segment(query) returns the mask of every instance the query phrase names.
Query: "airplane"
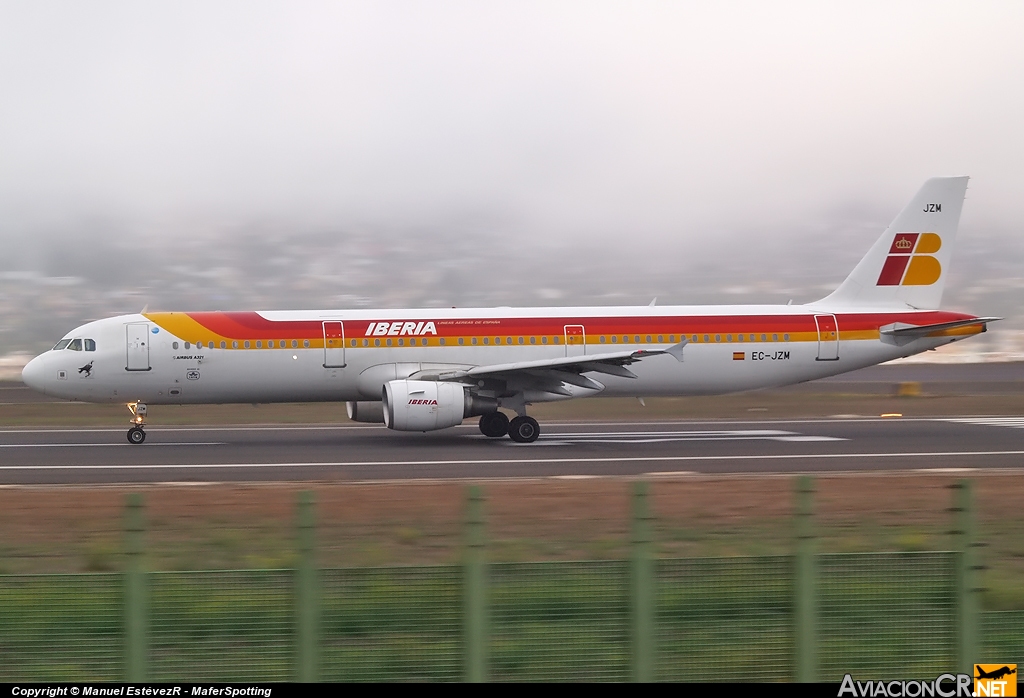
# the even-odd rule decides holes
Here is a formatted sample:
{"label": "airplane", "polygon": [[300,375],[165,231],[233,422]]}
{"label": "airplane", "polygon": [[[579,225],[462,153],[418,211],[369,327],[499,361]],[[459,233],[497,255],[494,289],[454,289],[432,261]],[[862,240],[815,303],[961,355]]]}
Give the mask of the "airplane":
{"label": "airplane", "polygon": [[530,404],[595,396],[685,396],[721,394],[782,386],[830,376],[927,351],[986,331],[988,323],[1000,319],[938,310],[969,178],[961,176],[929,179],[834,292],[818,301],[800,305],[773,305],[279,311],[255,312],[145,312],[98,320],[75,328],[50,350],[28,362],[21,375],[26,385],[49,396],[98,403],[126,403],[131,413],[128,442],[143,444],[148,405],[218,403],[345,402],[350,420],[383,424],[391,430],[423,432],[453,427],[474,416],[483,435],[528,444],[540,436],[540,424],[526,413]]}
{"label": "airplane", "polygon": [[993,679],[997,680],[1016,673],[1016,669],[1010,669],[1010,667],[1005,665],[990,672],[987,672],[981,668],[981,665],[975,665],[976,675],[974,678],[979,679]]}

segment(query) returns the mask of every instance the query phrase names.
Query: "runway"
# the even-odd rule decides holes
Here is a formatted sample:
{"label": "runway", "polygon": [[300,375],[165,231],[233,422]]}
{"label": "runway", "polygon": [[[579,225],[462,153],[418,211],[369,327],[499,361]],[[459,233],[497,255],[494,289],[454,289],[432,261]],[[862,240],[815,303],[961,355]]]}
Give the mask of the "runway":
{"label": "runway", "polygon": [[426,479],[477,479],[527,477],[654,476],[679,473],[768,473],[1019,468],[1024,462],[1024,417],[963,418],[879,418],[734,421],[546,423],[536,444],[522,444],[482,436],[474,423],[431,434],[396,433],[375,425],[203,427],[152,428],[144,445],[128,445],[122,429],[0,429],[0,484],[85,484]]}

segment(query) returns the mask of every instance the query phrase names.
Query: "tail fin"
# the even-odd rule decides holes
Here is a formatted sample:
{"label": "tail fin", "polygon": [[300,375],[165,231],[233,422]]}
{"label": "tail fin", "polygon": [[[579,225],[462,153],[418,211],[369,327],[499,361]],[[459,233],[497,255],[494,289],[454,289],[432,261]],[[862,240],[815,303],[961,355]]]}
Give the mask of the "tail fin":
{"label": "tail fin", "polygon": [[817,303],[823,305],[850,305],[895,308],[938,309],[941,300],[967,185],[968,176],[930,178],[887,229],[837,290]]}

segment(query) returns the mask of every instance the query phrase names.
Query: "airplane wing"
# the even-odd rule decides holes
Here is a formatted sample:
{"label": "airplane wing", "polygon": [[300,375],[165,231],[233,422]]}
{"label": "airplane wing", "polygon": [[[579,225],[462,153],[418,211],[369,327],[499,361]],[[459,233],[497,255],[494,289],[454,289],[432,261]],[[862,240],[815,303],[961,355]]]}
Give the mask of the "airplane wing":
{"label": "airplane wing", "polygon": [[916,339],[947,330],[976,325],[982,325],[1003,319],[996,317],[977,318],[925,325],[915,325],[899,322],[884,326],[879,329],[881,334],[896,337]]}
{"label": "airplane wing", "polygon": [[646,350],[632,350],[489,365],[435,372],[428,370],[410,377],[431,380],[469,382],[487,381],[496,379],[563,395],[570,395],[563,384],[568,384],[595,390],[602,390],[605,386],[582,374],[590,372],[628,378],[638,377],[627,366],[642,359],[667,354],[682,362],[682,352],[687,340],[682,341],[666,349]]}

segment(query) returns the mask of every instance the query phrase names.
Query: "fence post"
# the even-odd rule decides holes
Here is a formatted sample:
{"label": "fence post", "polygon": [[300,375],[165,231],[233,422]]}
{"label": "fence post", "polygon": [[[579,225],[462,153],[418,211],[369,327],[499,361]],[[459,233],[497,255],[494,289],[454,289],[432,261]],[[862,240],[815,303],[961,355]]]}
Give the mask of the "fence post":
{"label": "fence post", "polygon": [[957,561],[957,667],[960,672],[974,674],[973,664],[978,658],[979,587],[977,573],[980,568],[977,561],[975,552],[976,544],[975,537],[971,480],[964,479],[954,484],[954,507],[955,519],[954,534],[956,539]]}
{"label": "fence post", "polygon": [[147,678],[148,640],[148,612],[146,578],[143,568],[144,534],[143,501],[142,495],[138,493],[129,493],[126,498],[125,520],[124,524],[126,563],[124,580],[125,584],[125,671],[126,681],[133,683],[145,682]]}
{"label": "fence post", "polygon": [[801,476],[797,479],[796,496],[796,532],[797,540],[795,566],[795,635],[796,657],[796,681],[802,683],[812,683],[818,681],[817,634],[817,577],[815,539],[813,523],[813,502],[814,484],[811,476]]}
{"label": "fence post", "polygon": [[297,681],[306,683],[319,681],[318,641],[320,606],[318,579],[315,557],[315,518],[313,492],[303,491],[298,494],[297,505],[299,559],[296,572],[297,672]]}
{"label": "fence post", "polygon": [[464,606],[465,678],[466,682],[481,683],[487,681],[487,645],[489,640],[487,610],[487,588],[485,553],[485,536],[483,512],[483,495],[480,486],[469,486],[467,492],[466,543],[464,566]]}
{"label": "fence post", "polygon": [[633,483],[632,510],[631,580],[630,599],[632,639],[632,681],[649,683],[654,680],[654,660],[656,651],[654,632],[654,564],[652,550],[651,518],[648,501],[648,483],[640,481]]}

